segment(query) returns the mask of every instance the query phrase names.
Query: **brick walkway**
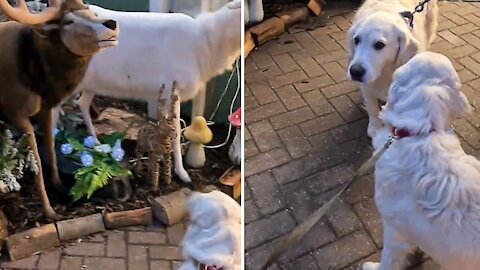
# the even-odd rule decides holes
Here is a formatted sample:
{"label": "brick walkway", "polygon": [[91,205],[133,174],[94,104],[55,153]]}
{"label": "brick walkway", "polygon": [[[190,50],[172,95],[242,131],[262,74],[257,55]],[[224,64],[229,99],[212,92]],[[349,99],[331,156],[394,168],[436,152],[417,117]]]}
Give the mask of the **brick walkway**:
{"label": "brick walkway", "polygon": [[0,263],[0,270],[23,270],[27,269],[50,270],[167,270],[178,269],[182,259],[181,250],[179,246],[183,238],[187,226],[187,222],[167,228],[161,226],[141,227],[130,227],[124,230],[109,231],[95,235],[72,244],[68,244],[64,247],[55,249],[45,253],[11,263]]}
{"label": "brick walkway", "polygon": [[[256,270],[264,261],[266,256],[279,238],[287,233],[332,195],[349,174],[371,155],[370,140],[366,137],[367,123],[366,114],[361,108],[361,96],[355,85],[347,80],[345,71],[347,63],[346,33],[353,15],[351,11],[346,15],[333,17],[328,26],[311,31],[294,30],[261,47],[247,59],[246,68],[245,120],[248,128],[246,132],[246,174],[247,178],[246,195],[246,268]],[[373,178],[370,176],[356,182],[322,222],[298,245],[289,252],[274,269],[357,269],[359,263],[368,259],[377,260],[382,246],[382,227],[373,199]],[[432,49],[450,57],[454,62],[464,85],[463,90],[473,105],[480,104],[480,94],[475,90],[480,88],[480,3],[442,3],[440,10],[439,35]],[[464,150],[478,157],[480,146],[480,112],[475,112],[469,119],[456,122],[455,128],[463,139]],[[439,269],[432,261],[427,261],[421,269]]]}

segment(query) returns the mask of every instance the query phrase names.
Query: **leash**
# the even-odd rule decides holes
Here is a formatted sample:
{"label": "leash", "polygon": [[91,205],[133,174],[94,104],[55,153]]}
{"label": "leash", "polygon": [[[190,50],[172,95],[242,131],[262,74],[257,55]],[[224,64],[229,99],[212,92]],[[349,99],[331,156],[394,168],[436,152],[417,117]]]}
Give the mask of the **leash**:
{"label": "leash", "polygon": [[425,8],[425,5],[431,0],[424,0],[418,3],[413,12],[409,11],[400,12],[400,14],[405,20],[411,31],[413,28],[413,24],[414,14],[422,12]]}
{"label": "leash", "polygon": [[278,244],[264,265],[259,270],[265,270],[275,262],[294,244],[302,239],[312,228],[327,212],[333,204],[348,188],[357,178],[366,174],[370,168],[374,166],[376,162],[397,138],[398,137],[394,135],[379,149],[373,154],[371,158],[364,163],[360,168],[351,175],[348,181],[330,200],[315,211],[309,218],[299,225],[288,235],[282,240]]}
{"label": "leash", "polygon": [[412,13],[413,16],[415,13],[419,13],[423,11],[425,7],[425,5],[429,2],[431,1],[429,0],[424,0],[420,2],[415,8],[415,9]]}

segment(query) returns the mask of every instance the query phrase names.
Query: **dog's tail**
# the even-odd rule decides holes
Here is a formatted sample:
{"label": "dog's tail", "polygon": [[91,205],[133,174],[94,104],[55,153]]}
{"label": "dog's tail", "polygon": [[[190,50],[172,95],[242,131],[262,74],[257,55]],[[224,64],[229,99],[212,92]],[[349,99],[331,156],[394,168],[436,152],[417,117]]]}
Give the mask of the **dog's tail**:
{"label": "dog's tail", "polygon": [[438,25],[438,5],[437,0],[431,0],[425,5],[427,5],[426,10],[426,28],[428,35],[428,39],[429,45],[431,45],[435,39]]}

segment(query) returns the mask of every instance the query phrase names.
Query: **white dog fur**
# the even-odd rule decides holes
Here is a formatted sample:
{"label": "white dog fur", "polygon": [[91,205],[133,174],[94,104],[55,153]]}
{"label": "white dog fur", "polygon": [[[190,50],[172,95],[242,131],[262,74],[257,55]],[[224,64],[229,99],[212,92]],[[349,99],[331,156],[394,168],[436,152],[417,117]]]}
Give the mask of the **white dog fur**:
{"label": "white dog fur", "polygon": [[222,267],[223,270],[241,270],[241,233],[242,229],[241,222],[241,207],[237,202],[227,195],[219,191],[213,191],[205,194],[199,193],[194,193],[188,201],[188,209],[192,222],[188,228],[183,243],[183,254],[185,261],[180,268],[180,270],[199,270],[197,262],[210,266]]}
{"label": "white dog fur", "polygon": [[[372,139],[376,131],[383,125],[377,116],[380,110],[380,101],[386,101],[388,89],[391,83],[393,72],[400,66],[404,64],[417,53],[428,49],[435,36],[437,25],[437,15],[438,11],[437,0],[430,1],[423,12],[414,15],[414,26],[412,31],[400,13],[406,11],[413,11],[419,0],[366,0],[357,12],[348,34],[349,52],[349,64],[347,74],[350,80],[358,81],[364,100],[369,117],[368,134]],[[364,74],[362,78],[355,78],[352,74],[352,67],[363,68]],[[378,41],[385,45],[381,50],[373,48]],[[355,44],[356,37],[359,42]]]}
{"label": "white dog fur", "polygon": [[[89,110],[92,100],[96,94],[109,97],[147,101],[149,105],[149,116],[155,119],[159,90],[162,85],[166,86],[164,97],[169,101],[174,80],[177,84],[176,93],[180,100],[174,105],[176,118],[175,125],[177,134],[173,149],[176,174],[185,182],[192,182],[183,165],[180,141],[181,137],[180,126],[180,102],[185,102],[194,98],[210,79],[232,68],[235,60],[240,54],[241,44],[241,0],[234,0],[215,12],[201,14],[198,18],[194,19],[184,14],[176,13],[167,14],[161,13],[118,12],[91,5],[89,8],[101,16],[112,18],[119,23],[121,31],[119,38],[119,45],[111,50],[102,52],[94,56],[86,74],[76,92],[83,92],[78,101],[85,123],[90,134],[96,137]],[[61,108],[56,108],[56,122]]]}
{"label": "white dog fur", "polygon": [[412,136],[399,139],[390,146],[376,164],[375,175],[375,201],[381,215],[384,227],[384,246],[380,264],[368,262],[363,265],[363,270],[405,270],[407,255],[417,247],[433,258],[444,270],[478,270],[480,266],[480,162],[472,156],[466,154],[462,148],[459,140],[451,130],[451,124],[454,119],[466,116],[471,110],[466,97],[460,90],[460,80],[451,62],[445,56],[430,52],[424,52],[414,57],[395,72],[387,103],[380,115],[385,125],[377,134],[373,140],[374,148],[381,148],[391,134],[389,126],[408,130]]}

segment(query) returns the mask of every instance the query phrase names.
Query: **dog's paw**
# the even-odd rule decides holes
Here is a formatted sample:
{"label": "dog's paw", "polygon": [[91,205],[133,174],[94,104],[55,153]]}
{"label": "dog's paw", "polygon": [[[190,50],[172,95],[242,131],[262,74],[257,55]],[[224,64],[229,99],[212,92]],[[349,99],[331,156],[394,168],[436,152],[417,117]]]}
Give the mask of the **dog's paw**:
{"label": "dog's paw", "polygon": [[368,262],[364,262],[362,266],[362,270],[376,270],[378,269],[380,264],[378,263]]}

